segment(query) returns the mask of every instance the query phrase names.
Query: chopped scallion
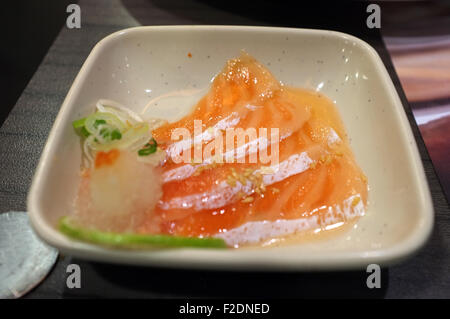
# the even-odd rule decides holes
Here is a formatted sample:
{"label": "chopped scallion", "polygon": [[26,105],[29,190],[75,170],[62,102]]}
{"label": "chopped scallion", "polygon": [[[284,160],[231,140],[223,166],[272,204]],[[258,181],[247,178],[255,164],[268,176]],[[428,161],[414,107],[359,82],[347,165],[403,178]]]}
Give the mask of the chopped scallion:
{"label": "chopped scallion", "polygon": [[141,156],[147,156],[156,152],[157,148],[157,143],[155,139],[153,137],[150,142],[145,145],[144,148],[143,148],[138,151],[138,155]]}
{"label": "chopped scallion", "polygon": [[83,118],[76,120],[72,122],[73,127],[76,129],[84,127],[86,119],[87,118]]}

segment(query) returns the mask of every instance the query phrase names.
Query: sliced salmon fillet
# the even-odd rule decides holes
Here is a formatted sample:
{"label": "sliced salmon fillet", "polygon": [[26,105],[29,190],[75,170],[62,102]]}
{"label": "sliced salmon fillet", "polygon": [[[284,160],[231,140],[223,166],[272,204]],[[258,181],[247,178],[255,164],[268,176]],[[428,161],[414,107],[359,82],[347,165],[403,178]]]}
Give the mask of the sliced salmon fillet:
{"label": "sliced salmon fillet", "polygon": [[[232,242],[236,244],[251,242],[245,237],[253,223],[297,220],[323,228],[330,224],[348,221],[361,215],[367,203],[367,180],[355,160],[342,122],[335,106],[328,98],[316,92],[283,86],[263,65],[244,52],[239,58],[228,61],[223,70],[215,77],[210,90],[198,103],[189,115],[179,121],[165,125],[153,131],[153,136],[169,156],[163,165],[163,194],[158,205],[138,231],[147,232],[157,230],[162,233],[191,236],[221,236],[226,233],[234,235]],[[174,141],[171,136],[177,128],[186,128],[192,136],[191,140],[205,147],[218,138],[213,134],[223,132],[230,128],[275,128],[279,129],[279,140],[272,144],[268,141],[260,148],[250,148],[256,138],[248,137],[245,151],[234,155],[234,162],[218,163],[214,161],[215,151],[210,158],[203,158],[201,163],[174,163],[170,158],[188,151],[194,154],[194,146],[182,140]],[[249,163],[251,152],[258,155],[277,144],[279,157],[276,163],[262,163],[259,156],[256,162]],[[195,129],[195,120],[203,121],[200,130]],[[258,240],[265,238],[262,233]],[[233,233],[234,229],[243,231]]]}

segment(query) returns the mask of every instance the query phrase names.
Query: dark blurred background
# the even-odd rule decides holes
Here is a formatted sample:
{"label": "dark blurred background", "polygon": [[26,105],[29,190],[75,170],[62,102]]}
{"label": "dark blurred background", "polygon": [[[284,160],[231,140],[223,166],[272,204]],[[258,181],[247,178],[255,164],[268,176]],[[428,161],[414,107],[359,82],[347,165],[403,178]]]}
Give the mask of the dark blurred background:
{"label": "dark blurred background", "polygon": [[0,53],[0,92],[2,99],[0,106],[0,126],[12,108],[30,79],[34,73],[65,22],[67,16],[66,11],[67,4],[78,2],[73,0],[16,0],[14,1],[2,2],[2,8],[0,11],[0,24],[2,32],[2,41]]}
{"label": "dark blurred background", "polygon": [[[336,1],[325,0],[315,1],[297,1],[267,0],[251,1],[233,0],[221,1],[199,0],[120,0],[123,5],[141,25],[160,24],[153,21],[147,21],[148,13],[136,11],[133,8],[142,8],[155,6],[159,9],[179,17],[188,24],[249,24],[266,25],[331,29],[347,32],[351,31],[355,35],[363,38],[372,32],[378,34],[378,30],[361,29],[361,33],[356,31],[355,25],[359,27],[365,25],[367,2],[346,0]],[[66,8],[70,3],[79,3],[74,0],[16,0],[9,2],[3,2],[0,21],[3,32],[1,55],[0,91],[3,98],[0,108],[0,125],[2,124],[24,89],[64,24],[67,17]],[[204,15],[205,6],[210,8],[211,15]],[[345,23],[341,23],[342,17],[345,17]],[[83,22],[83,7],[81,16]],[[114,5],[113,0],[109,5]]]}
{"label": "dark blurred background", "polygon": [[[124,7],[143,25],[155,23],[144,19],[148,15],[144,12],[134,12],[132,8],[141,8],[148,4],[181,17],[191,24],[246,24],[246,21],[259,21],[258,25],[267,25],[331,29],[351,33],[364,39],[372,33],[378,35],[378,30],[360,27],[365,25],[367,3],[379,3],[382,8],[382,27],[397,32],[391,25],[400,25],[415,20],[417,26],[421,26],[420,20],[428,13],[440,12],[450,0],[418,1],[353,1],[347,0],[333,1],[329,0],[303,1],[269,0],[250,1],[234,0],[221,1],[201,0],[121,0]],[[1,31],[3,29],[0,63],[0,90],[2,98],[0,109],[0,125],[1,125],[39,65],[67,18],[66,7],[71,3],[78,3],[78,0],[16,0],[2,3],[0,14]],[[211,13],[218,12],[217,17],[213,14],[207,16],[201,15],[205,6],[213,7]],[[417,33],[418,27],[410,32]],[[223,16],[231,17],[224,21]],[[423,29],[426,33],[426,26],[422,25]],[[446,32],[444,27],[441,32]],[[399,32],[405,32],[404,28]]]}

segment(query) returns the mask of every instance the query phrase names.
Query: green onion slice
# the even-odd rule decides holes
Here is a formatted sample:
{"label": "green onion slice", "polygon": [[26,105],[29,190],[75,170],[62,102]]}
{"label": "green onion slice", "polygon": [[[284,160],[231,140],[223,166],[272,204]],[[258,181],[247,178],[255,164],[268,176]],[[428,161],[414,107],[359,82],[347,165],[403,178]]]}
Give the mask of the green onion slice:
{"label": "green onion slice", "polygon": [[84,127],[86,119],[87,118],[83,118],[76,120],[72,122],[72,124],[74,128],[74,129],[78,129]]}
{"label": "green onion slice", "polygon": [[145,144],[145,146],[141,149],[138,151],[138,155],[141,156],[147,156],[156,152],[157,148],[157,143],[155,139],[153,138],[152,138],[149,143]]}
{"label": "green onion slice", "polygon": [[76,120],[72,122],[72,124],[75,130],[79,132],[82,136],[87,137],[91,134],[86,130],[85,126],[86,118],[82,118],[77,120]]}
{"label": "green onion slice", "polygon": [[119,119],[116,115],[110,113],[100,112],[96,112],[86,118],[84,125],[87,131],[91,134],[96,134],[99,128],[106,125],[122,131],[126,129],[126,124]]}

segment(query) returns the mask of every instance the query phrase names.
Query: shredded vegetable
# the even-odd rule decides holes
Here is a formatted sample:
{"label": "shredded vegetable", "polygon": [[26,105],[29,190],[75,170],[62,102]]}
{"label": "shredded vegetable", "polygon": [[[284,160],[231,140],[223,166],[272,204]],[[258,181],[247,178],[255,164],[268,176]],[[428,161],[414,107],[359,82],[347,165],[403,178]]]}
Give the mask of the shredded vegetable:
{"label": "shredded vegetable", "polygon": [[[144,122],[139,115],[116,102],[109,100],[101,99],[96,103],[97,112],[86,117],[76,120],[72,123],[74,128],[81,136],[85,137],[83,144],[83,150],[88,162],[87,167],[92,164],[95,152],[100,151],[108,151],[113,149],[137,151],[138,156],[147,156],[156,153],[157,149],[157,143],[152,137],[151,131],[167,121],[159,119],[150,119]],[[150,159],[145,162],[152,163],[157,163],[158,161]],[[158,159],[161,159],[161,152],[159,152]]]}

